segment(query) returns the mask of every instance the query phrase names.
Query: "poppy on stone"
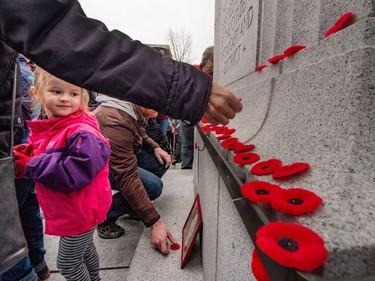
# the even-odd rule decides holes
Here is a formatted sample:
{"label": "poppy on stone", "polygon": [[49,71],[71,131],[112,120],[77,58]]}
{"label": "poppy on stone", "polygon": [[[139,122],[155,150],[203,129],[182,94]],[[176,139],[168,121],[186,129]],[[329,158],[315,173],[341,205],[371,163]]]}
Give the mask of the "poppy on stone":
{"label": "poppy on stone", "polygon": [[220,145],[225,148],[230,149],[228,150],[232,150],[236,144],[236,143],[240,143],[238,142],[238,138],[234,137],[233,137],[226,139],[222,141]]}
{"label": "poppy on stone", "polygon": [[262,252],[278,263],[284,266],[294,268],[303,271],[311,271],[316,269],[323,265],[329,255],[324,245],[324,241],[320,236],[310,229],[302,225],[290,222],[291,223],[277,222],[272,222],[259,228],[256,234],[256,244]]}
{"label": "poppy on stone", "polygon": [[249,152],[244,152],[242,153],[237,154],[233,157],[233,161],[241,166],[248,165],[252,164],[260,160],[260,156],[258,154]]}
{"label": "poppy on stone", "polygon": [[287,57],[289,57],[293,55],[293,54],[302,50],[302,49],[306,48],[305,46],[301,45],[296,45],[292,46],[288,48],[284,51],[284,55]]}
{"label": "poppy on stone", "polygon": [[260,66],[256,66],[255,69],[256,72],[260,71],[268,66],[269,65],[258,65]]}
{"label": "poppy on stone", "polygon": [[268,59],[268,62],[272,64],[276,64],[277,63],[281,60],[287,57],[283,54],[282,55],[278,55]]}
{"label": "poppy on stone", "polygon": [[216,139],[220,140],[224,140],[229,138],[232,136],[229,134],[224,134],[217,136]]}
{"label": "poppy on stone", "polygon": [[280,186],[263,181],[252,181],[250,182],[244,183],[241,187],[241,192],[243,196],[251,201],[251,202],[256,203],[264,203],[262,204],[270,203],[270,195],[274,193],[279,191],[281,188]]}
{"label": "poppy on stone", "polygon": [[254,249],[252,256],[251,267],[253,274],[257,281],[270,281],[270,279],[266,270],[261,259],[260,258],[256,250]]}
{"label": "poppy on stone", "polygon": [[246,152],[254,149],[255,147],[255,145],[251,144],[247,144],[247,145],[239,142],[235,144],[233,148],[233,152],[237,154],[238,153]]}
{"label": "poppy on stone", "polygon": [[295,174],[299,173],[306,170],[310,168],[310,166],[308,163],[298,162],[297,163],[289,164],[291,165],[282,166],[273,173],[272,176],[275,179],[277,179],[294,175]]}
{"label": "poppy on stone", "polygon": [[282,189],[270,195],[270,201],[272,208],[276,210],[287,214],[296,215],[302,215],[311,212],[315,210],[320,206],[323,201],[321,197],[310,191],[305,189],[299,188],[290,188],[288,189]]}
{"label": "poppy on stone", "polygon": [[282,166],[282,161],[278,159],[268,159],[270,160],[263,161],[256,164],[251,168],[250,172],[255,175],[261,176],[262,175],[267,175],[271,174]]}
{"label": "poppy on stone", "polygon": [[328,30],[324,36],[324,38],[326,38],[331,35],[345,28],[351,24],[352,24],[353,20],[353,13],[351,12],[347,12],[338,19],[334,25],[330,28]]}

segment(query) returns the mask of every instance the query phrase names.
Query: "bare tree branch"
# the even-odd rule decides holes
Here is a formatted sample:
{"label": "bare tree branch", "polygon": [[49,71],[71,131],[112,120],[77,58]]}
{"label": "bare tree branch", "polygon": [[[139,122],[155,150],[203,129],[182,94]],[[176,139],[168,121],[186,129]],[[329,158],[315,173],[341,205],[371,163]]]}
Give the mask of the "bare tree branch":
{"label": "bare tree branch", "polygon": [[184,28],[181,28],[179,32],[177,32],[170,27],[168,33],[168,35],[167,40],[168,40],[171,47],[172,54],[173,58],[174,59],[181,62],[191,63],[191,51],[192,43],[191,34],[187,33],[186,32]]}

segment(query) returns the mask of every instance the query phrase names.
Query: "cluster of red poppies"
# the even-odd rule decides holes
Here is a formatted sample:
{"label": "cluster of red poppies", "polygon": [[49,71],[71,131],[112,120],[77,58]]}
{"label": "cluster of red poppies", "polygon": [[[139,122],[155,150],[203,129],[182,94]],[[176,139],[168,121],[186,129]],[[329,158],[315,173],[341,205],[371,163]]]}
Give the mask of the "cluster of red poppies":
{"label": "cluster of red poppies", "polygon": [[[345,28],[353,23],[353,14],[352,12],[348,12],[340,17],[337,21],[326,33],[324,37],[325,38]],[[307,46],[299,45],[295,45],[286,49],[283,54],[277,55],[268,59],[269,64],[275,64],[284,59],[291,56],[295,53],[300,51],[306,47]],[[256,72],[260,71],[268,66],[267,64],[263,64],[255,67]]]}
{"label": "cluster of red poppies", "polygon": [[[311,230],[301,225],[293,223],[286,224],[279,222],[272,222],[260,228],[257,232],[257,237],[256,244],[263,252],[281,265],[295,268],[301,270],[310,271],[319,267],[324,263],[328,255],[327,251],[324,246],[324,241],[315,233]],[[253,181],[242,184],[241,191],[244,197],[257,204],[270,204],[272,208],[277,211],[292,215],[301,215],[312,212],[318,208],[323,202],[322,198],[308,190],[300,188],[292,188],[286,189],[282,188],[278,185],[263,181]],[[309,163],[298,162],[283,166],[281,160],[277,159],[273,159],[257,162],[261,159],[259,155],[250,151],[254,149],[256,145],[243,143],[231,135],[236,131],[225,126],[216,126],[203,119],[204,126],[201,127],[201,131],[206,132],[210,131],[217,134],[217,139],[221,141],[220,145],[225,148],[234,152],[233,162],[241,166],[255,164],[249,171],[256,176],[271,175],[275,179],[281,179],[293,176],[310,168]],[[260,259],[254,251],[251,267],[257,280],[268,280],[268,276]],[[310,252],[312,246],[315,250]]]}

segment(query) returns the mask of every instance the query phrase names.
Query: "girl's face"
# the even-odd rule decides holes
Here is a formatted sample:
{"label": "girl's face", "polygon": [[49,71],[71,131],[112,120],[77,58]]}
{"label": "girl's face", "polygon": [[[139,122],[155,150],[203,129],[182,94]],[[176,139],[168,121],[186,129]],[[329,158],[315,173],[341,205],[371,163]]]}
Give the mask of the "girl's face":
{"label": "girl's face", "polygon": [[80,109],[82,97],[82,88],[76,86],[51,75],[48,79],[47,83],[40,94],[42,96],[42,100],[43,106],[49,118],[66,116],[70,114],[75,112]]}

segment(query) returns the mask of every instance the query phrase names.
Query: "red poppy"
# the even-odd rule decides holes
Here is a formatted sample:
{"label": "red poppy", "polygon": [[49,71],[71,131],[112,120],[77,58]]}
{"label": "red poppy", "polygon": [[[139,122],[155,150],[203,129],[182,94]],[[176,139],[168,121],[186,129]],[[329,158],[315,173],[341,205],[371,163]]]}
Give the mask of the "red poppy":
{"label": "red poppy", "polygon": [[282,161],[278,159],[268,159],[270,160],[263,161],[256,164],[251,168],[250,172],[255,175],[259,175],[258,176],[271,174],[276,170],[280,168],[282,164]]}
{"label": "red poppy", "polygon": [[172,243],[170,247],[171,250],[176,250],[180,249],[180,245],[177,243]]}
{"label": "red poppy", "polygon": [[233,148],[233,152],[237,154],[238,153],[246,152],[251,150],[255,148],[255,145],[251,144],[246,145],[242,143],[239,142],[235,144]]}
{"label": "red poppy", "polygon": [[283,53],[282,55],[278,55],[268,59],[268,62],[272,64],[274,64],[278,63],[278,62],[286,57]]}
{"label": "red poppy", "polygon": [[260,156],[258,154],[249,152],[246,152],[237,154],[233,157],[233,161],[241,166],[248,165],[252,164],[260,160]]}
{"label": "red poppy", "polygon": [[251,267],[253,274],[257,281],[270,281],[270,279],[266,270],[256,250],[254,249],[252,256]]}
{"label": "red poppy", "polygon": [[215,133],[217,134],[221,134],[225,127],[226,128],[225,126],[224,126],[216,126],[214,129]]}
{"label": "red poppy", "polygon": [[270,195],[275,192],[279,191],[281,188],[280,186],[272,184],[268,182],[262,181],[253,181],[246,183],[241,186],[241,192],[244,197],[248,199],[254,203],[270,203]]}
{"label": "red poppy", "polygon": [[220,135],[216,137],[216,139],[221,140],[227,139],[231,137],[231,135],[229,134],[222,134],[224,135]]}
{"label": "red poppy", "polygon": [[293,55],[295,53],[307,47],[300,45],[295,45],[293,46],[292,46],[288,48],[284,51],[284,55],[287,57],[289,57]]}
{"label": "red poppy", "polygon": [[230,137],[232,138],[224,139],[226,140],[222,141],[220,145],[225,148],[232,150],[236,143],[238,143],[238,138],[234,137]]}
{"label": "red poppy", "polygon": [[238,99],[241,103],[243,100],[242,98],[238,98]]}
{"label": "red poppy", "polygon": [[213,130],[211,126],[204,126],[200,128],[202,132],[206,132],[211,131]]}
{"label": "red poppy", "polygon": [[237,130],[233,128],[229,128],[225,127],[221,132],[223,134],[229,134],[229,135],[234,133],[234,132]]}
{"label": "red poppy", "polygon": [[294,223],[273,222],[260,227],[256,234],[256,244],[262,252],[263,252],[278,263],[284,266],[298,269],[304,271],[310,271],[316,269],[322,265],[328,257],[328,253],[324,245],[324,240],[318,235],[307,227]]}
{"label": "red poppy", "polygon": [[209,123],[208,120],[202,117],[200,121],[203,123]]}
{"label": "red poppy", "polygon": [[256,67],[255,68],[256,73],[257,72],[260,71],[268,66],[269,65],[260,65]]}
{"label": "red poppy", "polygon": [[275,171],[272,175],[273,179],[277,179],[290,176],[298,173],[308,169],[311,166],[307,163],[298,162],[290,165],[280,167],[280,168]]}
{"label": "red poppy", "polygon": [[196,142],[195,141],[194,147],[195,149],[199,148],[199,144]]}
{"label": "red poppy", "polygon": [[282,189],[270,195],[270,201],[272,208],[276,210],[287,214],[296,215],[300,215],[305,214],[311,212],[315,210],[320,206],[323,201],[321,197],[310,191],[300,188],[291,188],[289,189]]}
{"label": "red poppy", "polygon": [[352,24],[353,20],[353,14],[352,12],[348,12],[340,17],[332,27],[328,29],[328,30],[324,36],[324,38],[326,38],[331,35],[345,28],[351,24]]}

